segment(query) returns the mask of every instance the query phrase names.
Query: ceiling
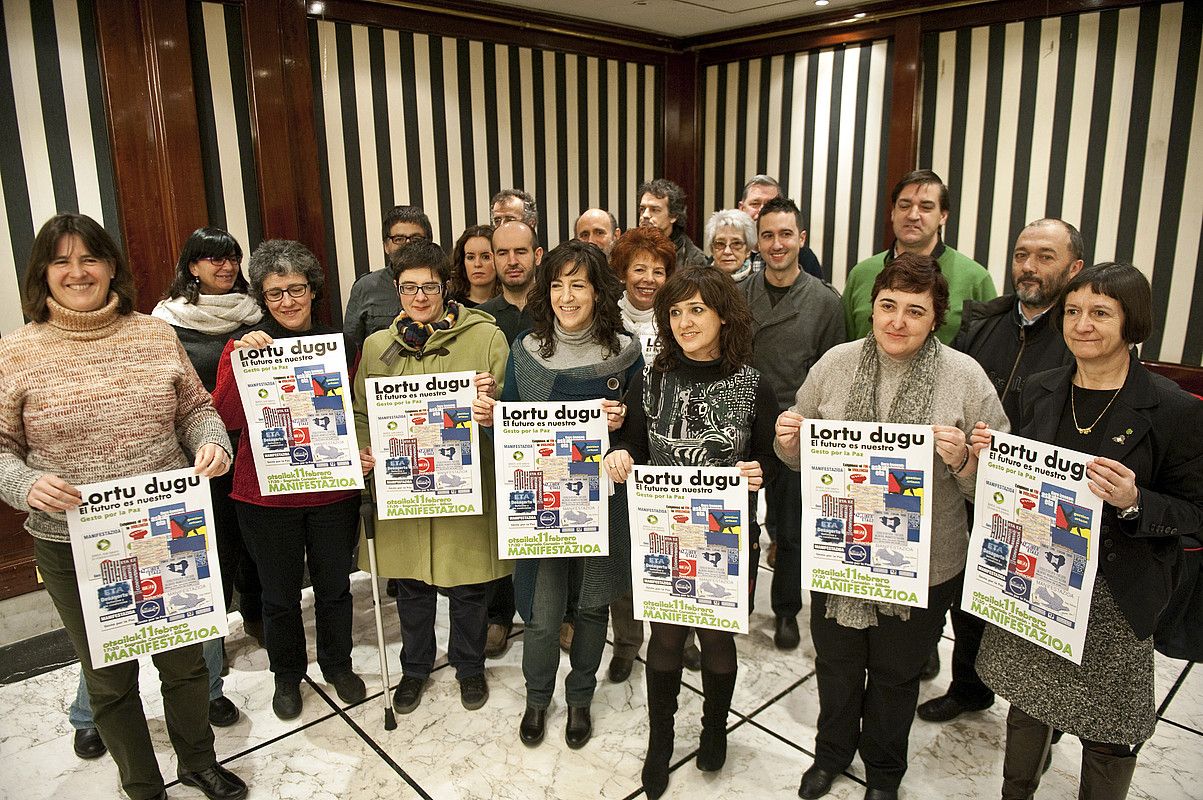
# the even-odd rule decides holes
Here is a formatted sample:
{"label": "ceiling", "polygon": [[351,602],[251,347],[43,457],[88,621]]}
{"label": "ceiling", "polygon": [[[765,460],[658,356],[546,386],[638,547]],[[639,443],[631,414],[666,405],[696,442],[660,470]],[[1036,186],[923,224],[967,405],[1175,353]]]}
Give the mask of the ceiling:
{"label": "ceiling", "polygon": [[857,6],[865,6],[865,0],[831,0],[824,6],[816,5],[815,0],[587,0],[493,0],[497,4],[648,31],[672,37],[683,38],[814,14],[826,14],[846,8],[850,19]]}

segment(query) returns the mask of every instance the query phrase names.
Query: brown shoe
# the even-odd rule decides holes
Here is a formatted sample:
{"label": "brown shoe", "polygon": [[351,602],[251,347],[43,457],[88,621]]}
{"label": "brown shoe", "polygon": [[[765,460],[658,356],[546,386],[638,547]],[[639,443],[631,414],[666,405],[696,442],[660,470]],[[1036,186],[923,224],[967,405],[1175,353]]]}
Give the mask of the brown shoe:
{"label": "brown shoe", "polygon": [[767,551],[766,558],[766,563],[769,568],[775,568],[776,557],[777,553],[777,542],[771,542]]}
{"label": "brown shoe", "polygon": [[569,653],[571,650],[574,632],[574,625],[570,622],[562,622],[560,627],[559,640],[560,647],[565,653]]}
{"label": "brown shoe", "polygon": [[484,651],[485,657],[493,659],[501,657],[509,647],[509,635],[511,631],[510,625],[492,623],[488,625],[486,643]]}

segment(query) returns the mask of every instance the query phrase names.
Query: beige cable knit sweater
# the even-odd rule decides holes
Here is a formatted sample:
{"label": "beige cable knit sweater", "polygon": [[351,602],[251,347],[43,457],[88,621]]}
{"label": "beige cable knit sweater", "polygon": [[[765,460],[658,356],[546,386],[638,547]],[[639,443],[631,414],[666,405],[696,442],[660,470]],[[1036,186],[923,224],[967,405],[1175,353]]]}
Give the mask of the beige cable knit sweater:
{"label": "beige cable knit sweater", "polygon": [[[969,434],[977,420],[985,421],[990,428],[1005,432],[1009,430],[1008,420],[989,378],[973,358],[941,344],[935,391],[932,401],[932,424],[956,426]],[[954,477],[937,454],[934,458],[932,497],[932,537],[929,585],[934,586],[953,578],[965,565],[968,541],[968,522],[964,499],[973,499],[975,476]],[[838,420],[843,418],[844,409],[859,362],[864,339],[832,347],[811,369],[791,409],[805,418]],[[898,361],[882,356],[877,399],[879,419],[885,419],[909,362]],[[786,455],[775,441],[775,451],[785,464],[796,471],[800,466],[799,457]]]}
{"label": "beige cable knit sweater", "polygon": [[229,455],[232,449],[225,427],[170,325],[143,314],[118,315],[116,294],[111,294],[108,305],[94,312],[74,312],[49,299],[50,319],[44,324],[28,324],[0,340],[0,499],[15,508],[31,512],[25,526],[35,537],[51,541],[69,542],[64,514],[30,510],[27,499],[31,487],[42,474],[56,474],[75,485],[189,466],[194,452],[208,442],[221,445]]}

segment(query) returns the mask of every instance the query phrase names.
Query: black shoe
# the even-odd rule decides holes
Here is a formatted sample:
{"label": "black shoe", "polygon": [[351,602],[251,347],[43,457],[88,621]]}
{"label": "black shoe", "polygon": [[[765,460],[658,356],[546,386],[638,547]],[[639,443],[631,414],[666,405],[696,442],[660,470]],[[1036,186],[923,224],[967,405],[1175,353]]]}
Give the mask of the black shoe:
{"label": "black shoe", "polygon": [[428,679],[409,676],[403,676],[393,695],[392,701],[394,710],[400,714],[408,714],[414,711],[420,703],[423,692]]}
{"label": "black shoe", "polygon": [[933,679],[939,675],[941,667],[940,658],[938,650],[933,648],[920,674],[921,680],[928,681]]}
{"label": "black shoe", "polygon": [[829,772],[813,765],[803,773],[798,792],[798,796],[804,800],[815,800],[827,794],[837,774]]}
{"label": "black shoe", "polygon": [[95,727],[76,729],[74,735],[73,748],[75,753],[79,758],[89,760],[101,757],[108,751],[98,731]]}
{"label": "black shoe", "polygon": [[334,687],[337,695],[343,703],[352,704],[362,701],[366,696],[366,687],[364,681],[350,669],[326,677],[326,681]]}
{"label": "black shoe", "polygon": [[519,732],[522,743],[528,746],[537,746],[543,739],[545,734],[546,718],[546,709],[538,709],[528,706],[521,720]]}
{"label": "black shoe", "polygon": [[393,598],[397,597],[398,591],[398,584],[397,579],[390,578],[386,582],[386,592],[387,596]]}
{"label": "black shoe", "polygon": [[931,722],[946,722],[954,719],[962,714],[987,709],[993,705],[993,698],[984,701],[964,701],[949,693],[920,704],[917,708],[916,713],[919,718]]}
{"label": "black shoe", "polygon": [[238,709],[227,697],[223,696],[209,701],[208,719],[211,725],[218,727],[227,727],[236,723],[241,715]]}
{"label": "black shoe", "polygon": [[580,749],[591,739],[592,729],[589,706],[579,708],[568,706],[568,719],[565,734],[565,740],[568,746],[573,749]]}
{"label": "black shoe", "polygon": [[486,644],[484,654],[486,658],[493,659],[501,657],[509,647],[509,638],[512,628],[511,624],[489,623],[487,630]]}
{"label": "black shoe", "polygon": [[211,767],[195,772],[181,772],[177,773],[180,783],[200,789],[210,800],[240,800],[246,796],[248,791],[246,784],[236,775],[215,762]]}
{"label": "black shoe", "polygon": [[297,718],[302,712],[303,704],[298,683],[277,680],[272,703],[273,712],[280,720],[291,720]]}
{"label": "black shoe", "polygon": [[626,681],[630,676],[633,665],[633,659],[625,658],[616,655],[612,657],[608,670],[608,677],[611,682],[616,683],[621,683]]}
{"label": "black shoe", "polygon": [[786,617],[778,616],[776,620],[774,639],[774,643],[777,649],[790,650],[797,648],[800,642],[800,634],[796,618],[792,616]]}
{"label": "black shoe", "polygon": [[701,670],[701,656],[700,651],[696,643],[691,643],[684,648],[682,659],[683,667],[695,672]]}
{"label": "black shoe", "polygon": [[898,790],[889,789],[891,790],[883,789],[867,788],[864,796],[865,800],[898,800]]}
{"label": "black shoe", "polygon": [[489,690],[484,673],[477,675],[469,676],[459,681],[461,702],[465,709],[471,711],[480,709],[487,701],[489,697]]}

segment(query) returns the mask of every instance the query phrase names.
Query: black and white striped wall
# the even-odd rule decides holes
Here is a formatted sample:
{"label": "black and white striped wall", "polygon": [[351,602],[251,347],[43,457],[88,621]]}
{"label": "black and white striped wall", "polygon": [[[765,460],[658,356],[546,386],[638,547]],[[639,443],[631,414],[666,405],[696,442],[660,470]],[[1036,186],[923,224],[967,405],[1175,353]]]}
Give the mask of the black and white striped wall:
{"label": "black and white striped wall", "polygon": [[1142,350],[1143,358],[1198,365],[1203,363],[1203,267],[1200,263],[1203,208],[1203,73],[1200,69],[1201,4],[1176,2],[943,32],[925,39],[919,162],[941,173],[950,187],[952,207],[945,237],[952,245],[989,268],[1001,290],[1009,279],[1009,254],[1015,237],[1026,222],[1045,216],[1061,217],[1080,227],[1089,250],[1088,264],[1111,259],[1134,263],[1151,279],[1157,328]]}
{"label": "black and white striped wall", "polygon": [[884,205],[882,201],[890,107],[891,42],[883,40],[862,45],[818,50],[709,65],[702,76],[702,196],[693,202],[690,212],[703,221],[715,210],[736,206],[746,179],[760,172],[777,177],[787,195],[799,203],[808,227],[808,242],[837,287],[841,289],[849,268],[878,249]]}
{"label": "black and white striped wall", "polygon": [[59,211],[89,214],[120,240],[115,184],[105,115],[92,0],[4,0],[0,5],[0,131],[4,131],[0,155],[0,206],[5,216],[0,221],[0,334],[8,333],[24,323],[20,305],[20,290],[34,236],[44,222]]}
{"label": "black and white striped wall", "polygon": [[490,197],[501,188],[520,187],[537,196],[541,219],[539,237],[546,248],[572,237],[571,225],[582,210],[597,205],[611,210],[625,229],[635,218],[637,184],[659,173],[662,97],[656,66],[566,53],[316,20],[310,22],[311,65],[314,71],[315,100],[327,219],[327,250],[344,305],[355,276],[383,266],[380,219],[395,204],[420,205],[431,219],[437,241],[449,248],[467,225],[488,222]]}

